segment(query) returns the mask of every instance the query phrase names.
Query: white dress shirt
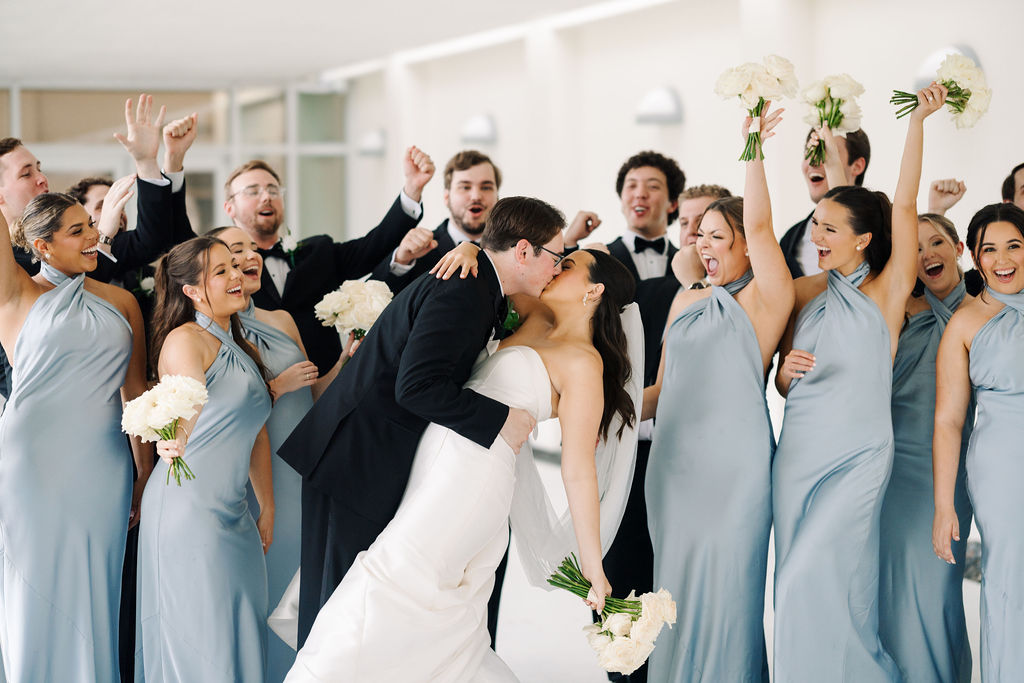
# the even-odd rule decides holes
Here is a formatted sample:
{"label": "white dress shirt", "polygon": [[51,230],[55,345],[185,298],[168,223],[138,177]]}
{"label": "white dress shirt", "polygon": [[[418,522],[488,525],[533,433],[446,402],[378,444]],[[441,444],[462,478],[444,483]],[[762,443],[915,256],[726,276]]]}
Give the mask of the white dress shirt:
{"label": "white dress shirt", "polygon": [[660,254],[652,249],[646,249],[641,253],[636,253],[634,247],[638,234],[628,231],[621,237],[631,256],[640,278],[644,280],[664,276],[668,265],[668,254],[669,241],[667,235],[663,235],[665,242],[663,250]]}
{"label": "white dress shirt", "polygon": [[822,272],[818,265],[818,253],[817,248],[811,240],[812,232],[811,218],[808,218],[805,228],[804,236],[797,255],[797,259],[805,275],[813,275]]}

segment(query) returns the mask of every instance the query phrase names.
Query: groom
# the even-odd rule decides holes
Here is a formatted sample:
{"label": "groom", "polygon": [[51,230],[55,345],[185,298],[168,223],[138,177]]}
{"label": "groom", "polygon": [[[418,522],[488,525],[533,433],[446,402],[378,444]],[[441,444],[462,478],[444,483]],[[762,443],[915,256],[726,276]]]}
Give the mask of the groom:
{"label": "groom", "polygon": [[397,295],[370,330],[356,353],[277,452],[303,476],[302,538],[298,646],[302,647],[318,612],[345,575],[358,553],[368,548],[393,517],[404,492],[420,437],[430,421],[445,426],[486,448],[500,436],[517,452],[535,425],[528,412],[507,406],[463,387],[478,356],[506,318],[506,296],[521,293],[537,296],[560,270],[564,218],[558,210],[535,198],[512,197],[496,202],[482,236],[477,278],[440,280],[426,273]]}

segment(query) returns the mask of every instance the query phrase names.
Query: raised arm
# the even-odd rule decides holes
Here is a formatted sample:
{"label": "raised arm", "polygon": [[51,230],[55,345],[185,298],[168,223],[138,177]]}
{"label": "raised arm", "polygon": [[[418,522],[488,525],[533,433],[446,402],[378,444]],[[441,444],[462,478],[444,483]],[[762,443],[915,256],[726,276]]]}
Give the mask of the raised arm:
{"label": "raised arm", "polygon": [[914,109],[909,118],[908,130],[896,189],[894,194],[892,212],[892,255],[879,277],[887,281],[888,289],[893,301],[892,308],[902,313],[916,279],[918,240],[917,197],[920,185],[923,147],[923,121],[928,116],[941,108],[945,101],[947,90],[940,84],[933,83],[918,93],[919,106]]}
{"label": "raised arm", "polygon": [[[32,281],[28,274],[17,263],[14,257],[10,229],[4,217],[0,213],[0,270],[0,312],[5,322],[5,328],[10,326],[9,321],[13,320],[13,316],[20,301],[22,294],[26,287],[31,286]],[[5,347],[8,341],[13,344],[13,339],[9,340],[3,339]]]}
{"label": "raised arm", "polygon": [[963,428],[972,391],[969,373],[969,353],[966,343],[965,317],[957,312],[950,321],[940,342],[936,363],[936,402],[933,439],[933,489],[934,497],[933,548],[936,555],[951,564],[955,563],[950,541],[960,541],[960,532],[954,501],[955,484],[959,465]]}
{"label": "raised arm", "polygon": [[595,460],[595,451],[603,408],[602,364],[598,358],[580,354],[558,372],[567,379],[559,383],[558,415],[562,433],[561,473],[573,522],[582,572],[592,583],[597,600],[587,603],[596,611],[603,609],[605,596],[611,595],[611,587],[603,571],[600,532],[600,505]]}
{"label": "raised arm", "polygon": [[[773,230],[770,198],[762,159],[756,158],[746,162],[746,174],[743,207],[744,228],[751,266],[757,287],[759,306],[777,317],[785,316],[792,309],[794,301],[794,286],[791,274]],[[769,113],[771,104],[767,101],[761,123],[762,142],[775,135],[774,129],[781,120],[782,108]],[[742,133],[745,140],[752,119],[748,116],[744,123]]]}

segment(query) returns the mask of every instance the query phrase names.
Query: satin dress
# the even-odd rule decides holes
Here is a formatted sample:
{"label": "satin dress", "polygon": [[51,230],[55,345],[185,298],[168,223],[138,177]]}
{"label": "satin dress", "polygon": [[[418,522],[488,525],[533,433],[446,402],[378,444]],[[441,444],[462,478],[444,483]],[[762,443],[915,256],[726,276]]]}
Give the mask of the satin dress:
{"label": "satin dress", "polygon": [[880,510],[893,459],[893,438],[890,405],[892,375],[890,332],[878,306],[857,288],[869,272],[865,262],[848,277],[829,270],[827,288],[798,313],[792,347],[815,354],[816,368],[791,383],[772,474],[776,562],[775,591],[774,681],[791,682],[865,683],[902,680],[896,664],[882,646],[878,633],[878,594]]}
{"label": "satin dress", "polygon": [[[487,625],[487,604],[494,582],[494,572],[508,545],[508,519],[514,489],[516,458],[531,457],[523,450],[518,457],[499,435],[489,450],[435,423],[427,427],[417,449],[407,489],[394,518],[368,550],[359,554],[346,576],[319,613],[286,681],[290,683],[317,681],[350,681],[390,683],[401,681],[431,681],[492,683],[518,680],[491,648]],[[466,387],[507,404],[527,410],[539,421],[551,416],[551,384],[541,357],[530,347],[512,346],[500,350],[477,365]]]}
{"label": "satin dress", "polygon": [[43,262],[40,271],[56,288],[41,295],[29,311],[14,347],[13,388],[0,421],[0,645],[8,681],[109,683],[118,679],[118,623],[121,577],[133,483],[132,455],[121,428],[121,394],[132,350],[132,332],[128,321],[111,303],[84,290],[85,275],[70,278]]}
{"label": "satin dress", "polygon": [[976,522],[982,540],[981,625],[981,674],[984,683],[1020,680],[1024,669],[1024,497],[1021,492],[1024,479],[1024,323],[1024,291],[1007,296],[987,288],[982,296],[991,297],[1005,304],[1004,308],[983,326],[974,337],[970,350],[969,375],[976,393],[977,415],[967,454],[967,482]]}
{"label": "satin dress", "polygon": [[222,342],[214,361],[205,373],[209,398],[186,445],[185,457],[196,479],[165,485],[168,466],[162,459],[157,462],[143,497],[140,528],[138,577],[139,643],[136,670],[149,683],[228,681],[235,683],[264,683],[268,605],[266,567],[258,529],[245,499],[253,444],[271,411],[271,400],[255,363],[233,340],[230,334],[199,312],[195,321]]}
{"label": "satin dress", "polygon": [[670,590],[678,606],[677,625],[663,632],[648,662],[650,681],[768,682],[768,669],[763,624],[765,579],[772,510],[771,485],[772,431],[765,398],[764,369],[756,334],[748,316],[733,296],[753,279],[749,270],[743,277],[722,287],[712,287],[710,296],[689,305],[671,325],[666,336],[666,366],[646,481],[647,516],[654,549],[654,586]]}
{"label": "satin dress", "polygon": [[[935,555],[931,540],[934,512],[932,450],[936,386],[935,365],[939,342],[948,321],[965,296],[965,286],[963,281],[942,301],[925,288],[929,309],[910,317],[902,330],[894,363],[892,409],[895,449],[893,469],[884,500],[881,516],[879,626],[882,643],[895,659],[908,683],[969,683],[973,669],[963,602],[963,570],[972,514],[966,487],[966,474],[963,457],[956,479],[955,502],[962,541],[952,543],[956,565],[949,565]],[[973,425],[974,406],[972,401],[965,420],[961,453],[965,453]]]}
{"label": "satin dress", "polygon": [[[276,455],[277,448],[288,436],[314,403],[309,386],[283,395],[274,402],[267,424],[271,450],[275,509],[274,540],[266,556],[270,607],[277,605],[300,564],[301,514],[301,476]],[[256,320],[254,306],[250,301],[250,307],[239,314],[247,340],[255,345],[270,376],[275,377],[289,367],[306,359],[301,350],[287,334],[269,324]],[[267,683],[280,683],[294,663],[295,651],[272,632],[269,638]],[[258,517],[259,507],[250,482],[248,486],[248,504],[253,515]]]}

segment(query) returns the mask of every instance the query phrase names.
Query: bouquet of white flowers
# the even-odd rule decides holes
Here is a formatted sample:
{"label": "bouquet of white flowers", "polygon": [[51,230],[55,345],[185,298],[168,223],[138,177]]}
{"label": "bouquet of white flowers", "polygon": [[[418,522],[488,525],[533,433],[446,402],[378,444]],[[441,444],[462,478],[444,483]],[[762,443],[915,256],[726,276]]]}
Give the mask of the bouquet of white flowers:
{"label": "bouquet of white flowers", "polygon": [[[655,593],[643,593],[638,599],[633,590],[626,599],[606,598],[601,623],[588,625],[583,628],[589,644],[598,655],[598,663],[604,670],[628,675],[644,664],[654,648],[654,643],[664,625],[673,625],[676,620],[676,606],[668,590],[662,589]],[[592,585],[583,575],[574,554],[564,559],[559,568],[548,580],[551,585],[567,590],[586,600]]]}
{"label": "bouquet of white flowers", "polygon": [[[804,90],[803,99],[811,108],[804,120],[814,128],[827,127],[837,135],[841,135],[858,130],[861,125],[862,112],[855,99],[864,93],[864,87],[846,73],[826,77]],[[819,166],[823,164],[825,154],[824,141],[819,139],[814,145],[809,146],[805,152],[805,156],[811,166]]]}
{"label": "bouquet of white flowers", "polygon": [[751,125],[741,161],[763,159],[761,148],[760,124],[759,119],[763,112],[766,100],[776,100],[782,97],[793,97],[797,94],[798,86],[792,63],[785,59],[776,55],[767,55],[762,64],[751,62],[727,70],[717,79],[715,93],[725,98],[738,97],[754,120]]}
{"label": "bouquet of white flowers", "polygon": [[340,288],[327,294],[314,308],[315,315],[325,327],[333,325],[343,338],[350,332],[353,332],[357,340],[362,338],[370,328],[394,296],[385,283],[375,280],[350,280],[344,282]]}
{"label": "bouquet of white flowers", "polygon": [[[991,99],[991,91],[988,87],[984,73],[970,58],[959,54],[949,54],[942,62],[937,72],[936,80],[948,89],[946,101],[957,128],[968,128],[973,126],[988,109]],[[908,92],[895,90],[889,102],[898,106],[896,118],[900,118],[910,113],[918,104],[917,94]]]}
{"label": "bouquet of white flowers", "polygon": [[[164,375],[158,384],[124,406],[121,428],[129,435],[138,437],[144,442],[175,439],[179,422],[190,419],[198,412],[197,408],[206,404],[208,397],[206,386],[201,382],[191,377],[178,375]],[[196,478],[182,456],[174,459],[169,467],[165,484],[169,484],[172,473],[179,487],[183,478],[190,480]]]}

